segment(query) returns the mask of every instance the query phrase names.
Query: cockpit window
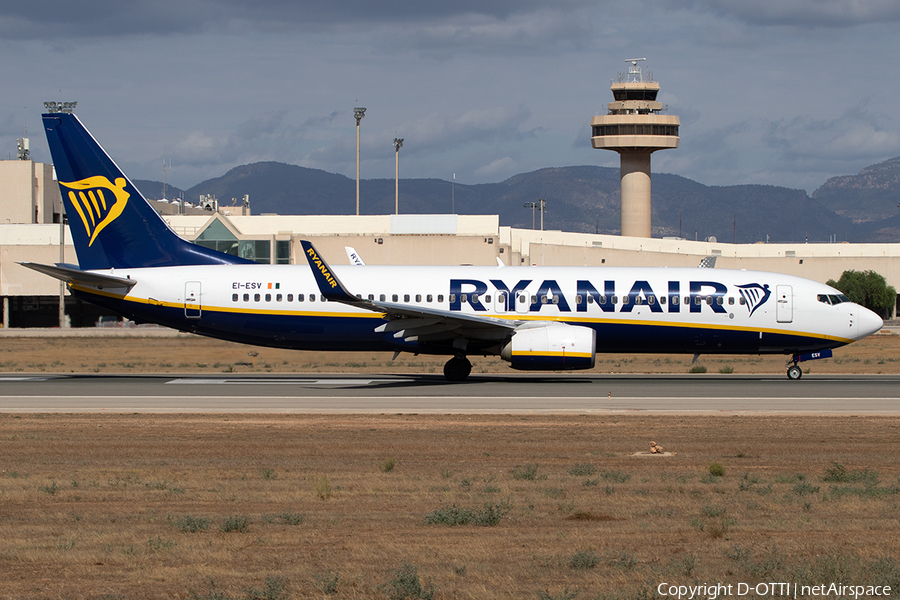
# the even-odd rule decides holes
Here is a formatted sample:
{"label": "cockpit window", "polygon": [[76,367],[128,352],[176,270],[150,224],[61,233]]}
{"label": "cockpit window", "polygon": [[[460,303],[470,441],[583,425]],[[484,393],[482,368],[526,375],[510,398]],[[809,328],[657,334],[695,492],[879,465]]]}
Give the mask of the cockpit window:
{"label": "cockpit window", "polygon": [[850,299],[846,295],[842,294],[838,294],[836,295],[832,294],[828,295],[824,294],[819,294],[817,297],[818,301],[827,304],[833,305],[837,305],[846,302],[850,302]]}

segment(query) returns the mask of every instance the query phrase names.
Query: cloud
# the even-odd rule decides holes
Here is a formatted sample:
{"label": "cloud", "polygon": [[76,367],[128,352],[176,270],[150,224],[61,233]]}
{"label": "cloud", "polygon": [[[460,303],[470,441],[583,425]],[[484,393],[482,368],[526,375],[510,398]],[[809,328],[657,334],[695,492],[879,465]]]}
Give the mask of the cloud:
{"label": "cloud", "polygon": [[458,0],[454,2],[422,2],[418,0],[396,0],[385,4],[368,0],[344,0],[337,2],[330,0],[266,0],[250,3],[240,0],[132,0],[124,4],[118,0],[86,0],[82,2],[68,2],[61,0],[43,0],[39,2],[6,2],[0,10],[0,35],[9,39],[116,37],[135,35],[166,35],[216,31],[246,32],[257,31],[320,31],[324,28],[363,26],[367,28],[383,23],[404,24],[419,22],[432,23],[463,18],[479,17],[501,21],[519,16],[543,11],[566,12],[595,4],[590,0]]}
{"label": "cloud", "polygon": [[516,174],[517,162],[508,156],[497,159],[486,165],[477,169],[475,169],[474,174],[480,176],[488,176],[493,177],[499,174]]}
{"label": "cloud", "polygon": [[[900,21],[900,4],[895,0],[757,0],[750,2],[743,0],[693,0],[692,6],[701,10],[708,11],[724,17],[735,18],[748,24],[765,26],[780,25],[803,27],[850,27],[864,24]],[[668,5],[674,8],[685,6],[685,2],[678,0],[669,0]]]}

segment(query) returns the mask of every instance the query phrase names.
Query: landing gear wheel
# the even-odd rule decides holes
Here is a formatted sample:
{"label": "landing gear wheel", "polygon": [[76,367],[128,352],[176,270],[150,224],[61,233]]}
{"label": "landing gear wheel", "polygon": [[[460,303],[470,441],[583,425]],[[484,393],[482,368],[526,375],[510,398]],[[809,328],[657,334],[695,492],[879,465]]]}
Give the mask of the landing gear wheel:
{"label": "landing gear wheel", "polygon": [[787,372],[787,377],[792,380],[799,380],[802,375],[802,369],[797,365],[795,364],[788,367]]}
{"label": "landing gear wheel", "polygon": [[446,379],[450,381],[464,381],[469,375],[471,371],[471,363],[464,357],[454,357],[445,364],[443,371]]}

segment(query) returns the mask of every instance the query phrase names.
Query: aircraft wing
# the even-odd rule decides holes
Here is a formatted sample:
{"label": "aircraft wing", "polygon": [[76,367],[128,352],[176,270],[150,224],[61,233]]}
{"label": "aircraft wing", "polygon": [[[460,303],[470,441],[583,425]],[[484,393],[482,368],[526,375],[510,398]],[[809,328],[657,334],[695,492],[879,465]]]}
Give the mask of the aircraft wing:
{"label": "aircraft wing", "polygon": [[360,298],[351,293],[336,276],[328,265],[309,241],[300,241],[322,296],[329,301],[339,302],[383,314],[390,321],[376,328],[376,332],[396,332],[394,337],[410,341],[422,339],[444,339],[458,336],[477,339],[501,339],[516,329],[520,322],[491,317],[459,313],[438,309],[413,305],[384,302]]}
{"label": "aircraft wing", "polygon": [[82,285],[101,289],[106,288],[130,288],[138,282],[134,279],[125,278],[83,271],[71,265],[59,264],[52,266],[29,262],[18,262],[23,266],[60,280],[71,285]]}

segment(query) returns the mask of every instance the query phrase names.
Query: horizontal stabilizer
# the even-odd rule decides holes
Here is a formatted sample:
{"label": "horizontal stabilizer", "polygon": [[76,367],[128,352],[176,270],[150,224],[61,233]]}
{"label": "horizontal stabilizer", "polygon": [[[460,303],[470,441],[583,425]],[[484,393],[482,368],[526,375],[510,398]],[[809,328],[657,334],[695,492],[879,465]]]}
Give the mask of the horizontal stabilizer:
{"label": "horizontal stabilizer", "polygon": [[94,273],[60,265],[52,266],[28,262],[18,262],[23,266],[63,281],[68,284],[81,285],[100,288],[106,287],[113,288],[130,288],[138,282],[133,279]]}

